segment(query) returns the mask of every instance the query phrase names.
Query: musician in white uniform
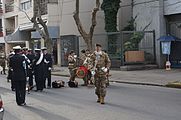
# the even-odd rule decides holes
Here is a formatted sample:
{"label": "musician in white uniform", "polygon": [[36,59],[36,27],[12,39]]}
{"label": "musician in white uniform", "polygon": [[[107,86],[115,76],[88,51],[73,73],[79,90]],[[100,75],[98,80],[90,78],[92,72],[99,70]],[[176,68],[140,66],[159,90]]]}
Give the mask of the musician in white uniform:
{"label": "musician in white uniform", "polygon": [[44,58],[43,54],[40,49],[35,49],[35,58],[33,66],[34,70],[35,80],[37,89],[35,90],[37,91],[41,91],[39,92],[43,91],[44,85],[44,72],[45,74],[44,67]]}

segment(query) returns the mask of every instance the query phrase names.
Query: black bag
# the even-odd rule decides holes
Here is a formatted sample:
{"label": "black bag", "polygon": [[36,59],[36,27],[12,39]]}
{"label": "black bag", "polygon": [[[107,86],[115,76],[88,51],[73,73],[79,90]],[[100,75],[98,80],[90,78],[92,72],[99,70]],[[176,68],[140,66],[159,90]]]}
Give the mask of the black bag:
{"label": "black bag", "polygon": [[76,81],[69,81],[68,84],[69,87],[74,88],[78,87],[78,82]]}
{"label": "black bag", "polygon": [[61,80],[57,80],[57,81],[52,82],[52,87],[55,88],[59,88],[64,87],[65,82]]}

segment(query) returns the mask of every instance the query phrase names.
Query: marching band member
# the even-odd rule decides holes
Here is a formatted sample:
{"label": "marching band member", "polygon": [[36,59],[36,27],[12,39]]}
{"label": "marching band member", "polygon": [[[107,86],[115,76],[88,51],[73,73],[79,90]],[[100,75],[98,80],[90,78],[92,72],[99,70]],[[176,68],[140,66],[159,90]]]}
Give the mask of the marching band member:
{"label": "marching band member", "polygon": [[28,72],[27,73],[29,85],[29,89],[32,90],[33,88],[33,61],[35,57],[34,54],[33,54],[31,49],[29,49],[26,56],[28,56],[26,57],[30,60],[30,64],[28,66]]}
{"label": "marching band member", "polygon": [[92,74],[91,76],[91,71],[92,67],[93,67],[91,58],[89,57],[91,57],[90,50],[87,49],[85,52],[85,59],[83,64],[87,69],[86,82],[87,84],[91,83],[89,84],[93,84],[92,79],[91,81]]}
{"label": "marching band member", "polygon": [[16,101],[18,105],[26,105],[25,101],[26,89],[26,68],[25,70],[26,65],[25,61],[25,57],[21,55],[21,47],[19,46],[15,46],[17,47],[13,47],[14,51],[15,51],[15,55],[13,55],[10,59],[9,66],[12,70],[12,79],[14,82],[15,89],[16,95]]}
{"label": "marching band member", "polygon": [[77,56],[76,56],[74,51],[72,51],[74,50],[70,51],[68,58],[68,67],[70,75],[70,81],[75,81],[76,73],[76,60]]}
{"label": "marching band member", "polygon": [[48,48],[44,47],[42,49],[43,54],[45,59],[44,60],[45,69],[44,84],[44,88],[46,88],[46,79],[48,79],[47,89],[48,87],[48,89],[51,88],[51,77],[52,63],[52,58],[51,53],[50,55],[47,51],[47,49]]}
{"label": "marching band member", "polygon": [[45,73],[44,68],[44,59],[43,52],[42,54],[40,49],[35,49],[35,59],[33,65],[35,78],[36,86],[37,87],[36,92],[40,91],[41,93],[43,91],[44,85],[44,71]]}

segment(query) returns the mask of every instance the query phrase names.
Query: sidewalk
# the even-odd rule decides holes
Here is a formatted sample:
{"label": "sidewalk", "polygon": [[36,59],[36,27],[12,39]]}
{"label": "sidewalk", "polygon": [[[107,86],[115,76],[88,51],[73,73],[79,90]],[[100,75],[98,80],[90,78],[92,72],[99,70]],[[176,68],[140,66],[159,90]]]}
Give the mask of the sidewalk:
{"label": "sidewalk", "polygon": [[[176,81],[181,82],[181,69],[172,69],[171,71],[167,71],[163,69],[156,69],[152,70],[148,70],[132,71],[127,71],[111,70],[110,73],[111,74],[110,78],[110,82],[114,82],[130,84],[137,84],[146,85],[161,86],[165,86],[169,83],[175,82]],[[68,77],[69,76],[69,72],[67,67],[59,67],[55,66],[53,72],[52,70],[52,75],[64,76]]]}

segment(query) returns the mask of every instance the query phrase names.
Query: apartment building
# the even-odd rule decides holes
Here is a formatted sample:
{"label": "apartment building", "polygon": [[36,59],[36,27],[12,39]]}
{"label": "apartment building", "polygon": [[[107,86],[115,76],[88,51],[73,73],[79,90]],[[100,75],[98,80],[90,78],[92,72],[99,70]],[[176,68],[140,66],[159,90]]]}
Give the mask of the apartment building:
{"label": "apartment building", "polygon": [[[42,6],[42,11],[44,11],[42,17],[47,24],[50,35],[54,45],[54,50],[53,51],[55,58],[56,63],[62,65],[66,65],[66,56],[69,50],[74,49],[79,55],[79,51],[85,48],[86,46],[84,42],[77,29],[77,27],[73,18],[73,14],[75,10],[75,0],[41,0]],[[33,18],[33,0],[3,0],[3,9],[5,10],[2,18],[3,22],[3,30],[5,38],[6,44],[6,49],[7,53],[13,46],[18,45],[25,46],[30,48],[34,48],[44,46],[44,43],[40,36],[38,32],[35,31],[32,24],[29,19]],[[80,3],[80,18],[83,25],[86,31],[89,31],[90,26],[91,22],[91,15],[92,11],[95,6],[95,0],[81,0]],[[127,22],[131,17],[131,7],[121,7],[118,16],[118,29],[121,30],[126,26]],[[104,17],[104,12],[100,9],[97,14],[97,24],[95,28],[95,34],[105,34],[104,26],[105,28]],[[105,41],[105,36],[94,36],[93,40],[93,44],[98,41],[102,43],[106,48],[107,44]],[[121,4],[124,6],[131,4],[130,0],[123,0]],[[102,4],[102,0],[100,1]]]}
{"label": "apartment building", "polygon": [[179,0],[134,0],[133,15],[134,16],[138,15],[138,18],[136,19],[137,29],[139,30],[151,22],[151,23],[147,29],[148,30],[155,30],[156,36],[156,50],[157,62],[161,68],[162,67],[165,66],[166,56],[162,54],[160,43],[157,39],[161,36],[169,34],[176,37],[177,38],[176,42],[172,42],[170,60],[171,58],[172,65],[177,64],[176,66],[181,66],[181,65],[179,65],[181,60],[181,55],[179,51],[181,50],[181,42],[179,42],[179,39],[181,39],[181,26],[180,28],[181,22],[181,7],[180,9],[181,1]]}
{"label": "apartment building", "polygon": [[[73,49],[80,52],[81,50],[86,48],[85,42],[84,41],[80,35],[77,29],[77,27],[73,18],[73,14],[75,10],[75,0],[62,0],[60,1],[61,15],[60,28],[61,28],[60,32],[61,38],[61,46],[62,44],[61,51],[62,60],[61,58],[62,65],[66,65],[66,58],[68,58],[63,56],[67,56],[67,51],[71,49]],[[97,42],[101,43],[103,45],[103,49],[107,49],[108,46],[106,40],[107,38],[106,33],[104,27],[105,29],[104,11],[103,11],[100,9],[97,14],[97,24],[94,31],[95,35],[93,37],[93,44],[95,44]],[[91,14],[93,9],[94,9],[96,2],[95,0],[80,0],[80,19],[84,27],[85,31],[89,31],[91,23]],[[127,24],[128,22],[131,18],[132,13],[131,8],[131,0],[121,0],[121,5],[120,9],[118,13],[117,20],[117,28],[118,30],[122,30]],[[102,3],[102,0],[99,1]],[[76,49],[75,46],[75,45],[77,45]]]}
{"label": "apartment building", "polygon": [[[41,46],[44,46],[44,42],[38,32],[36,32],[34,27],[30,20],[33,16],[33,0],[4,0],[2,1],[2,5],[4,12],[2,18],[3,24],[3,28],[4,38],[6,42],[5,46],[6,50],[4,50],[8,53],[11,50],[13,46],[18,45],[22,47],[26,46],[27,47],[32,49],[37,48],[41,48]],[[41,0],[42,11],[42,17],[43,19],[47,24],[50,36],[53,41],[56,41],[59,37],[59,21],[58,0]],[[54,48],[56,49],[57,44],[53,44],[56,46]]]}
{"label": "apartment building", "polygon": [[2,28],[3,24],[2,21],[3,23],[2,19],[3,11],[2,5],[2,1],[0,0],[0,52],[4,51],[5,47],[5,43],[3,35],[3,26]]}

